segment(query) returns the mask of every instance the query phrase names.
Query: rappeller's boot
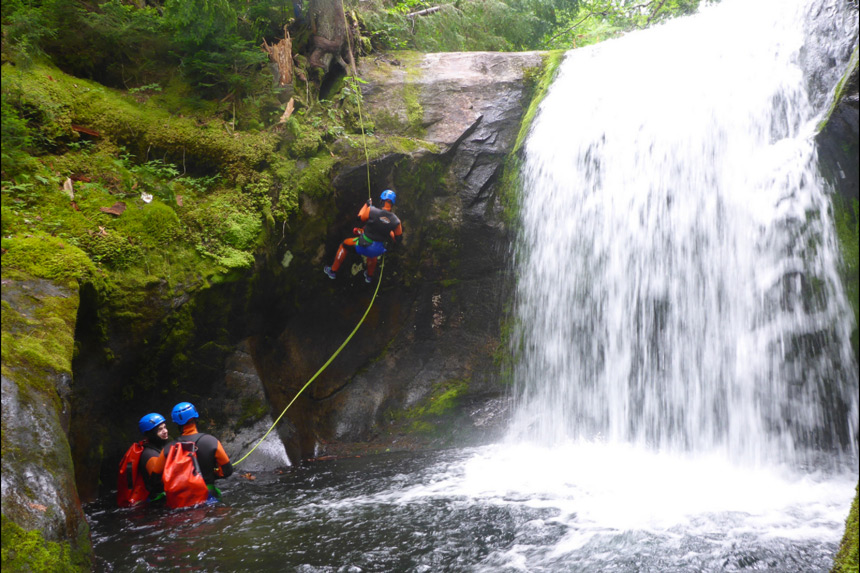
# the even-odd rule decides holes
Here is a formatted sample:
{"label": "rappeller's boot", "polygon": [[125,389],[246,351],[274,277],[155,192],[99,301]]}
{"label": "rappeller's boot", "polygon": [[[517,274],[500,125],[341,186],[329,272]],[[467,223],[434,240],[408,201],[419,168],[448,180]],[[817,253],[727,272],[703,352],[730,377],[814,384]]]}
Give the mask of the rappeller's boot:
{"label": "rappeller's boot", "polygon": [[365,282],[369,284],[373,282],[373,278],[377,267],[378,259],[377,257],[367,258],[366,269],[364,275]]}

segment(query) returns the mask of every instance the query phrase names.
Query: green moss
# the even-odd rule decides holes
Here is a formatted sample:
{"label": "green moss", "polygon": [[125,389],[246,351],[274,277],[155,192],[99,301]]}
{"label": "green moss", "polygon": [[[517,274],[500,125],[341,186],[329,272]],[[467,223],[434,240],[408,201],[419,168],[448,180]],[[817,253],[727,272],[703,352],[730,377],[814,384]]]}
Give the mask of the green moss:
{"label": "green moss", "polygon": [[520,173],[522,165],[521,150],[538,110],[540,104],[548,92],[549,88],[556,76],[560,65],[564,57],[564,51],[553,51],[543,55],[543,64],[540,68],[529,71],[525,76],[527,89],[530,94],[530,104],[523,117],[516,141],[511,152],[507,157],[500,180],[500,201],[503,208],[503,218],[509,226],[515,225],[518,217],[520,201]]}
{"label": "green moss", "polygon": [[264,417],[268,412],[268,407],[266,403],[258,398],[254,397],[244,397],[241,402],[241,411],[236,426],[239,427],[254,423]]}
{"label": "green moss", "polygon": [[262,230],[262,222],[259,216],[254,214],[243,212],[234,212],[227,217],[225,223],[224,241],[229,246],[239,250],[250,249],[258,245]]}
{"label": "green moss", "polygon": [[543,54],[543,63],[539,73],[535,71],[526,74],[527,87],[531,93],[530,104],[523,117],[517,139],[512,151],[512,155],[518,153],[522,147],[537,113],[540,104],[548,92],[549,88],[556,76],[564,56],[564,51],[558,50]]}
{"label": "green moss", "polygon": [[849,80],[853,74],[856,74],[860,65],[860,56],[858,56],[858,47],[855,47],[845,72],[838,82],[834,92],[834,95],[827,112],[817,126],[818,133],[823,130],[827,124],[836,108],[842,100]]}
{"label": "green moss", "polygon": [[2,519],[2,566],[5,571],[26,571],[50,573],[88,571],[90,570],[89,554],[85,550],[73,549],[69,543],[54,542],[45,540],[41,532],[37,530],[26,531],[10,520],[3,514]]}
{"label": "green moss", "polygon": [[314,129],[306,123],[302,124],[297,121],[292,121],[288,123],[288,133],[285,139],[285,149],[292,157],[299,158],[308,158],[313,156],[319,151],[323,144],[323,131]]}
{"label": "green moss", "polygon": [[275,134],[258,132],[251,134],[233,132],[224,121],[212,121],[202,124],[195,119],[174,115],[155,105],[142,105],[132,98],[93,82],[70,76],[55,68],[37,64],[26,72],[5,64],[2,68],[3,89],[18,101],[19,105],[32,110],[40,119],[42,132],[51,139],[78,139],[73,124],[95,130],[115,141],[128,145],[144,158],[151,149],[166,152],[175,160],[192,160],[201,164],[217,166],[232,176],[247,174],[269,158],[274,150],[277,139]]}
{"label": "green moss", "polygon": [[92,282],[101,284],[103,281],[94,264],[82,250],[58,238],[47,236],[33,236],[20,238],[3,238],[2,245],[6,251],[3,255],[2,262],[4,269],[15,269],[36,277],[52,280],[67,286],[75,286],[81,282]]}
{"label": "green moss", "polygon": [[855,497],[848,515],[846,522],[845,532],[837,554],[834,561],[834,565],[831,571],[833,573],[857,573],[860,562],[858,558],[858,488],[855,488]]}
{"label": "green moss", "polygon": [[404,84],[402,96],[406,108],[407,120],[408,124],[406,134],[413,137],[423,137],[426,132],[424,124],[424,112],[423,107],[420,102],[420,86],[413,84]]}
{"label": "green moss", "polygon": [[860,219],[860,203],[855,199],[850,208],[845,205],[845,201],[835,194],[832,200],[836,230],[840,246],[842,258],[840,268],[840,275],[855,316],[855,325],[852,334],[852,340],[855,356],[860,357],[860,337],[858,337],[858,325],[860,321],[860,270]]}
{"label": "green moss", "polygon": [[331,172],[336,162],[335,158],[328,154],[324,154],[313,158],[307,167],[301,171],[296,189],[300,194],[304,194],[316,198],[320,198],[330,196],[332,191],[331,184]]}
{"label": "green moss", "polygon": [[469,382],[465,380],[453,379],[436,384],[430,396],[418,406],[392,414],[396,418],[427,422],[429,418],[437,418],[448,414],[458,405],[460,397],[468,390]]}
{"label": "green moss", "polygon": [[[13,304],[6,300],[2,300],[2,332],[0,338],[2,349],[2,370],[4,375],[22,384],[32,386],[59,406],[58,399],[50,374],[71,374],[74,349],[74,335],[79,299],[74,291],[67,296],[41,293],[38,288],[20,288],[16,284],[3,287],[24,296],[12,296],[17,301]],[[4,271],[4,280],[30,281],[27,276]]]}
{"label": "green moss", "polygon": [[172,207],[158,200],[153,200],[150,204],[134,203],[119,217],[115,221],[112,225],[115,229],[128,236],[134,237],[137,241],[150,246],[160,248],[178,238],[182,232],[182,226],[179,218]]}

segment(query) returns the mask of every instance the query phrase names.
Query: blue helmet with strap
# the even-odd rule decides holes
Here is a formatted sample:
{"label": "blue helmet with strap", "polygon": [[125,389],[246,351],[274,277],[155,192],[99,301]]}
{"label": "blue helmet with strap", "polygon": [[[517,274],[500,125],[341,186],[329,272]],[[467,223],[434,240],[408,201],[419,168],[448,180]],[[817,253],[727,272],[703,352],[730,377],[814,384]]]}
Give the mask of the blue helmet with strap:
{"label": "blue helmet with strap", "polygon": [[390,190],[384,190],[379,198],[383,201],[391,201],[392,205],[396,203],[396,195],[394,191]]}
{"label": "blue helmet with strap", "polygon": [[165,418],[161,415],[157,413],[151,413],[142,417],[139,422],[139,428],[141,433],[145,433],[157,427],[161,424],[165,422]]}
{"label": "blue helmet with strap", "polygon": [[184,425],[192,419],[199,418],[198,413],[194,405],[188,402],[182,402],[173,407],[171,416],[173,421],[180,426]]}

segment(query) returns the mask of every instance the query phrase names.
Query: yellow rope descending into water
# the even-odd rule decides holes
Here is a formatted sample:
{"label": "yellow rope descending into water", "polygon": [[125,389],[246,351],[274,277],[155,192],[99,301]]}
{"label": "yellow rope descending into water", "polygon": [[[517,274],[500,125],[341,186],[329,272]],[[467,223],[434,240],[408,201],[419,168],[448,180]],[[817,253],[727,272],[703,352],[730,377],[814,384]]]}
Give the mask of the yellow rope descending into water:
{"label": "yellow rope descending into water", "polygon": [[276,426],[285,413],[301,394],[329,365],[334,359],[345,347],[357,332],[369,313],[377,295],[384,270],[384,258],[381,265],[379,278],[372,298],[363,316],[350,334],[340,346],[323,365],[305,384],[296,394],[284,409],[268,430],[252,449],[233,465],[237,465],[245,459],[260,445]]}
{"label": "yellow rope descending into water", "polygon": [[[350,341],[363,323],[370,311],[377,295],[383,274],[385,261],[383,256],[375,292],[363,316],[350,334],[340,346],[323,365],[304,385],[287,405],[260,440],[256,443],[252,449],[232,465],[237,465],[247,458],[265,439],[277,425],[286,412],[307,387],[322,373]],[[367,169],[367,179],[368,195],[371,199],[371,191],[369,157],[366,141],[366,136],[362,114],[361,105],[362,95],[358,86],[357,75],[353,56],[352,65],[352,86],[356,93],[358,105],[358,110]],[[349,27],[342,1],[341,6],[343,12],[348,46],[351,55],[353,52],[349,32]]]}

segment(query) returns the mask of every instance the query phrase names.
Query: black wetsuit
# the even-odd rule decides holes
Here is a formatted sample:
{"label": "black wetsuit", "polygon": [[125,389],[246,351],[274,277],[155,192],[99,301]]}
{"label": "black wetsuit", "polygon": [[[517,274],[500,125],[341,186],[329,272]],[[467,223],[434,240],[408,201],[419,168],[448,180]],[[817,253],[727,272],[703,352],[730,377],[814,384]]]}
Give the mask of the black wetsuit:
{"label": "black wetsuit", "polygon": [[390,233],[396,230],[400,224],[400,220],[395,214],[390,211],[370,206],[368,215],[368,219],[364,226],[364,234],[368,238],[374,241],[383,242],[390,239]]}
{"label": "black wetsuit", "polygon": [[154,444],[147,442],[140,456],[138,464],[138,472],[144,481],[146,488],[149,492],[151,497],[163,492],[164,490],[161,474],[156,473],[150,474],[147,469],[147,462],[153,458],[158,458],[162,450],[162,448]]}

